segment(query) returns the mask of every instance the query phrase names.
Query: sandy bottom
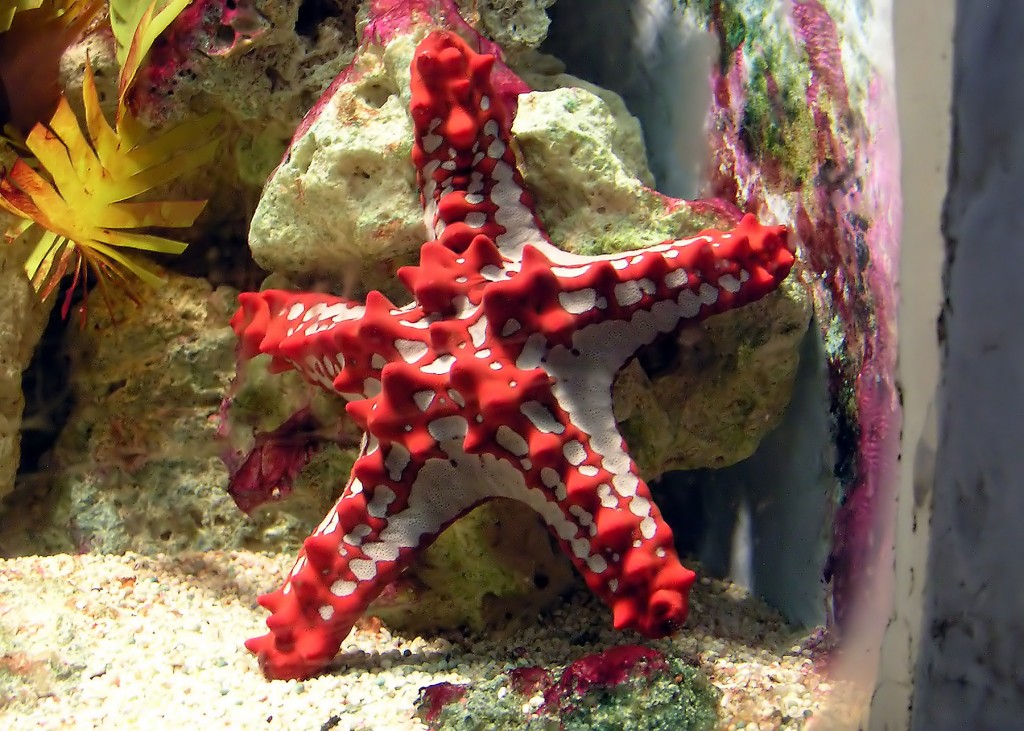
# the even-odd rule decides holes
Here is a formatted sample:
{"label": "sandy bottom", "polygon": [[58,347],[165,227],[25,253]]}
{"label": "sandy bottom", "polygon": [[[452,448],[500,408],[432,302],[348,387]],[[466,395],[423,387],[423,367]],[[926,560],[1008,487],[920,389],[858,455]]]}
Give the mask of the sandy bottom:
{"label": "sandy bottom", "polygon": [[[465,682],[493,677],[509,666],[538,664],[554,669],[588,653],[615,645],[642,642],[640,636],[612,631],[608,609],[582,591],[552,616],[523,618],[519,630],[475,636],[456,633],[422,638],[399,636],[371,621],[350,636],[330,673],[307,681],[266,681],[241,641],[264,632],[265,612],[254,603],[257,595],[273,589],[291,563],[291,556],[215,552],[172,557],[65,555],[0,560],[0,718],[6,731],[25,729],[282,729],[290,731],[424,729],[413,714],[420,687],[442,681]],[[646,644],[696,661],[723,692],[721,711],[723,729],[855,729],[855,709],[862,701],[851,687],[827,678],[821,632],[797,632],[786,626],[772,610],[726,582],[702,579],[693,593],[690,620],[678,637]]]}

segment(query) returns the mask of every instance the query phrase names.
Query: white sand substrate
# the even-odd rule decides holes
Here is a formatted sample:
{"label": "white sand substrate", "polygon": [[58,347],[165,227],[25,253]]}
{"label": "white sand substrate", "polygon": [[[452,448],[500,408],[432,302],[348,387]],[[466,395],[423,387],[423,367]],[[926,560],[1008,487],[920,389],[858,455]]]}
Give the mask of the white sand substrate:
{"label": "white sand substrate", "polygon": [[[585,654],[615,645],[642,642],[640,636],[613,631],[606,607],[581,590],[560,609],[546,616],[520,618],[517,629],[473,635],[455,632],[423,638],[398,636],[370,620],[350,636],[329,673],[303,682],[265,680],[241,641],[265,631],[265,612],[255,602],[257,595],[275,588],[292,560],[292,556],[214,552],[173,557],[66,555],[0,560],[0,723],[5,731],[32,729],[172,730],[255,729],[301,731],[370,729],[377,731],[426,728],[413,716],[419,688],[442,681],[463,682],[492,678],[508,667],[536,664],[555,669]],[[821,632],[798,632],[788,628],[772,610],[726,582],[702,579],[694,589],[688,626],[676,637],[647,644],[696,661],[723,692],[721,711],[723,729],[840,729],[855,726],[853,690],[828,678]]]}

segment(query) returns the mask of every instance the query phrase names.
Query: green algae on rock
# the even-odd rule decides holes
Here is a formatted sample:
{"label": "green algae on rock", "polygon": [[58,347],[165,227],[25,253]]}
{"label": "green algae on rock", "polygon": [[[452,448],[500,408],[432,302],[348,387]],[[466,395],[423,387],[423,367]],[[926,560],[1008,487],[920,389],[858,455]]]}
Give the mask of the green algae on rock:
{"label": "green algae on rock", "polygon": [[715,728],[720,694],[701,671],[677,657],[668,657],[655,650],[640,646],[619,646],[581,658],[568,666],[557,676],[543,667],[518,667],[474,686],[445,683],[423,688],[419,701],[419,716],[430,729],[450,731],[474,731],[485,728],[497,731],[524,729],[531,731],[612,731],[629,728],[633,731],[710,731]]}

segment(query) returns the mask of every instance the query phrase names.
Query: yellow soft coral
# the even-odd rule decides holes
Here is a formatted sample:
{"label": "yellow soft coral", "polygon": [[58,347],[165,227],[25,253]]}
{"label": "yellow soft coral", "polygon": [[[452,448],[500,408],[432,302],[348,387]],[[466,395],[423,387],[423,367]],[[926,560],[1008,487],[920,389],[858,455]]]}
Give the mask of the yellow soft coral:
{"label": "yellow soft coral", "polygon": [[[66,317],[73,291],[90,269],[102,290],[111,279],[129,291],[132,275],[153,286],[162,281],[154,269],[124,249],[175,254],[183,252],[187,244],[136,230],[150,226],[180,228],[191,226],[205,205],[205,201],[129,201],[135,197],[211,161],[219,140],[210,138],[217,123],[216,115],[205,115],[157,135],[150,135],[127,110],[126,95],[141,63],[155,39],[191,0],[151,0],[138,17],[120,74],[116,126],[112,128],[101,112],[92,67],[87,63],[82,87],[88,139],[63,94],[49,123],[34,125],[23,145],[35,159],[31,164],[20,158],[0,179],[0,206],[23,219],[6,232],[10,241],[43,229],[24,267],[39,296],[47,298],[65,274],[73,273],[73,280],[62,310]],[[55,2],[71,14],[95,4],[95,0],[41,0],[45,4]]]}
{"label": "yellow soft coral", "polygon": [[[47,125],[37,125],[26,138],[26,145],[38,162],[39,172],[20,158],[0,182],[0,206],[25,219],[8,232],[8,239],[28,235],[36,223],[44,229],[24,267],[39,295],[48,296],[65,273],[74,273],[73,287],[85,278],[86,268],[92,270],[101,288],[108,278],[127,286],[131,274],[152,285],[162,281],[152,268],[121,249],[180,254],[186,244],[169,239],[132,230],[149,226],[190,227],[206,203],[202,201],[127,201],[134,197],[212,160],[218,140],[209,138],[217,122],[213,114],[191,121],[146,141],[144,131],[130,115],[123,116],[114,131],[102,114],[91,66],[87,66],[82,90],[89,139],[85,137],[66,99],[62,97],[56,112]],[[63,306],[66,315],[71,293]]]}

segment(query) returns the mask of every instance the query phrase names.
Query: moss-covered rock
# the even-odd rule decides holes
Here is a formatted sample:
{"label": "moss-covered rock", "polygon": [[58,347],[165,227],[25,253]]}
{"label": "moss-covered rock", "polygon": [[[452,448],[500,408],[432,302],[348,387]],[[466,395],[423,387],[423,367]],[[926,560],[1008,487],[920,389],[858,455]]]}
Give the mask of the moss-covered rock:
{"label": "moss-covered rock", "polygon": [[710,731],[716,727],[719,693],[701,671],[681,660],[644,647],[621,646],[581,658],[557,674],[540,667],[522,667],[509,670],[493,679],[473,686],[446,683],[422,689],[419,702],[419,717],[432,729],[448,731],[510,731],[524,729],[531,731]]}

